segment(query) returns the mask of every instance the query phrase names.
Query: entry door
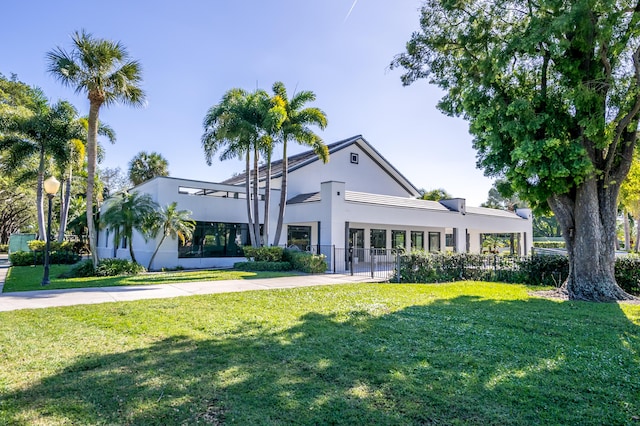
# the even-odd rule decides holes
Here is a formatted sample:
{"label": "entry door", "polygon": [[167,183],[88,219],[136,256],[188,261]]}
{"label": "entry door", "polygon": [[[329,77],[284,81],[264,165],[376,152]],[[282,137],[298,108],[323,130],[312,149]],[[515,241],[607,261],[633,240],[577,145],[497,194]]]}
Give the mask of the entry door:
{"label": "entry door", "polygon": [[354,252],[353,254],[354,258],[354,262],[356,258],[360,261],[364,261],[364,229],[359,229],[349,228],[349,246],[354,248]]}

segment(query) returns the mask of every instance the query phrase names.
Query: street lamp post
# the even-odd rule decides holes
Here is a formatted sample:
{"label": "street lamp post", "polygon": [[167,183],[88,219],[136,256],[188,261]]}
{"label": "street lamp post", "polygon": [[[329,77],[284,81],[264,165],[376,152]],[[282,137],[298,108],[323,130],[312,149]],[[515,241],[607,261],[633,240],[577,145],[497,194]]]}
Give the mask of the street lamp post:
{"label": "street lamp post", "polygon": [[50,250],[51,228],[52,201],[60,186],[60,182],[55,177],[51,176],[44,181],[44,189],[48,198],[48,214],[46,236],[46,246],[44,256],[44,276],[41,285],[45,286],[50,283],[49,276],[49,256]]}

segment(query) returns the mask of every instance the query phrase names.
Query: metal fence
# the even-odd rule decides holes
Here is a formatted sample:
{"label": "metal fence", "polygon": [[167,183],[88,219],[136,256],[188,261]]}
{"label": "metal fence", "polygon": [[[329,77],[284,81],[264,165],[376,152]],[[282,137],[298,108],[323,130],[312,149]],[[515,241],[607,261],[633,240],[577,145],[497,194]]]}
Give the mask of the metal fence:
{"label": "metal fence", "polygon": [[334,246],[329,246],[318,245],[307,247],[307,251],[316,254],[325,255],[328,268],[327,273],[336,273],[368,276],[374,279],[388,279],[393,276],[397,266],[398,259],[397,255],[398,251],[393,249],[378,249],[338,248]]}

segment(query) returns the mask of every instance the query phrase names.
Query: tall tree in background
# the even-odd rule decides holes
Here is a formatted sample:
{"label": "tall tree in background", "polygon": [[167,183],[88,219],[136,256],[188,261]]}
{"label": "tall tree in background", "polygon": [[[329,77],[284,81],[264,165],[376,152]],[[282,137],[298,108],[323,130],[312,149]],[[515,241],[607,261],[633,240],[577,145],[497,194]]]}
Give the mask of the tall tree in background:
{"label": "tall tree in background", "polygon": [[157,176],[169,176],[168,165],[169,167],[168,161],[160,154],[156,152],[149,152],[141,151],[129,162],[128,173],[129,179],[134,186],[138,185]]}
{"label": "tall tree in background", "polygon": [[488,197],[487,201],[481,204],[481,207],[505,210],[514,211],[519,207],[527,207],[527,204],[522,200],[519,197],[513,190],[512,185],[504,179],[496,179],[488,193]]}
{"label": "tall tree in background", "polygon": [[[271,135],[280,125],[284,117],[284,112],[277,102],[273,102],[266,92],[258,90],[252,93],[237,88],[230,90],[224,94],[221,102],[211,107],[205,116],[202,143],[208,165],[212,165],[212,160],[216,153],[221,152],[220,161],[236,157],[245,158],[245,194],[247,206],[247,218],[252,246],[261,246],[260,231],[260,217],[258,209],[258,185],[259,181],[258,168],[260,153],[270,151]],[[252,152],[254,162],[253,175],[251,171],[251,156]],[[253,194],[251,194],[251,184],[253,180]],[[253,198],[253,208],[251,202]]]}
{"label": "tall tree in background", "polygon": [[626,220],[625,225],[625,249],[631,252],[629,232],[628,229],[629,223],[628,214],[633,217],[637,229],[634,250],[638,252],[638,236],[640,236],[640,155],[636,150],[632,164],[629,173],[623,182],[620,191],[620,203],[623,216]]}
{"label": "tall tree in background", "polygon": [[96,246],[96,230],[94,224],[93,210],[95,173],[97,160],[97,144],[100,108],[119,102],[133,106],[143,106],[145,101],[145,95],[140,87],[141,79],[141,66],[137,61],[131,60],[126,49],[121,43],[97,38],[83,30],[72,34],[73,49],[69,52],[58,47],[47,54],[49,64],[48,69],[51,74],[65,85],[74,88],[77,93],[86,93],[90,105],[88,121],[87,154],[87,225],[89,236],[89,242],[94,266],[97,266],[98,258]]}
{"label": "tall tree in background", "polygon": [[[83,139],[85,132],[78,120],[78,113],[72,105],[64,101],[59,102],[52,106],[47,105],[45,98],[37,106],[27,112],[14,110],[4,111],[0,120],[0,149],[3,153],[3,169],[13,175],[22,173],[21,180],[29,180],[29,175],[34,175],[36,182],[36,207],[40,240],[47,238],[46,234],[43,201],[43,184],[46,174],[54,174],[49,160],[54,159],[58,165],[68,164],[70,154],[70,141],[76,139]],[[26,160],[31,157],[37,158],[37,170],[31,170],[24,167]]]}
{"label": "tall tree in background", "polygon": [[421,9],[420,31],[413,34],[405,52],[394,59],[392,66],[407,69],[402,79],[405,85],[423,77],[447,91],[438,106],[445,114],[467,118],[478,155],[478,165],[490,176],[506,178],[520,196],[540,210],[551,209],[561,226],[569,257],[569,275],[562,288],[572,299],[603,301],[631,298],[616,284],[614,273],[617,203],[619,188],[629,170],[637,136],[640,106],[640,2],[625,0],[593,0],[525,2],[506,0],[452,2],[443,0],[426,0]]}
{"label": "tall tree in background", "polygon": [[435,201],[439,201],[445,199],[449,199],[453,197],[443,188],[439,188],[428,191],[424,190],[425,189],[420,190],[421,195],[419,199],[426,200]]}
{"label": "tall tree in background", "polygon": [[283,145],[281,188],[278,218],[274,239],[274,245],[279,245],[282,231],[287,197],[288,167],[287,148],[289,140],[305,146],[311,147],[318,157],[325,163],[330,159],[328,149],[321,138],[310,127],[316,126],[323,130],[327,127],[327,118],[325,113],[317,107],[304,107],[307,103],[315,101],[316,95],[310,91],[303,91],[296,93],[289,99],[285,86],[282,82],[276,82],[272,88],[274,95],[282,100],[285,111],[285,118],[281,125],[277,138]]}

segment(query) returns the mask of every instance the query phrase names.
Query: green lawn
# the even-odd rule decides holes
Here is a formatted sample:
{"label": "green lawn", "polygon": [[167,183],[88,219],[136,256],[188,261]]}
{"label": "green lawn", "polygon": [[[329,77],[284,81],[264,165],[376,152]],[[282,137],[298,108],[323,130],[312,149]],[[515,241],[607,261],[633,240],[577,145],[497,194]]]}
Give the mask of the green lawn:
{"label": "green lawn", "polygon": [[29,266],[11,267],[5,282],[3,292],[26,291],[48,289],[59,289],[114,286],[146,285],[153,284],[167,284],[183,282],[265,278],[295,275],[295,273],[285,272],[247,272],[231,270],[208,270],[147,273],[135,276],[103,277],[69,278],[57,278],[63,273],[71,269],[71,265],[50,265],[50,284],[45,287],[41,286],[43,275],[43,266]]}
{"label": "green lawn", "polygon": [[525,286],[490,283],[461,283],[433,285],[362,284],[224,294],[0,313],[0,424],[78,425],[217,424],[253,425],[322,424],[457,424],[462,425],[637,424],[640,414],[640,306],[551,301],[529,297]]}

